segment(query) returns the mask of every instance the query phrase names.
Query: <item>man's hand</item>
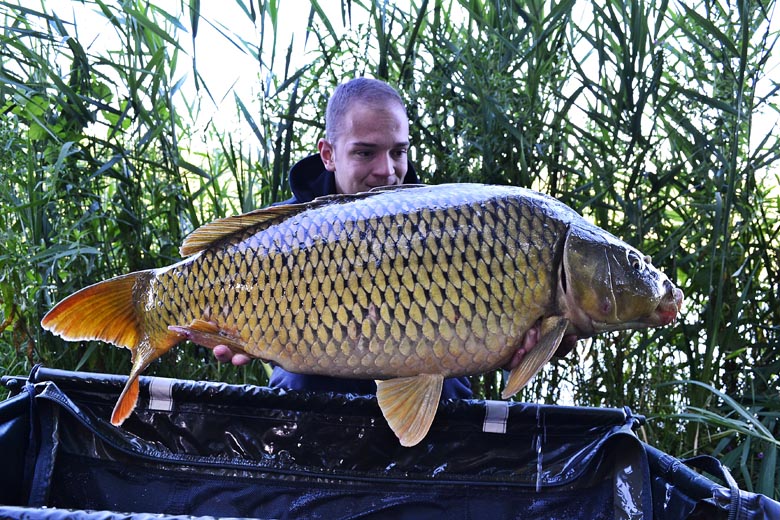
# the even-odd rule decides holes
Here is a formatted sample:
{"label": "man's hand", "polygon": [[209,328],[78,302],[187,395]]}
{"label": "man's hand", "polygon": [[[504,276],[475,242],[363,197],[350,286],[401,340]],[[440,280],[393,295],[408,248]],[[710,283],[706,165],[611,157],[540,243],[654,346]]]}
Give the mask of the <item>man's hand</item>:
{"label": "man's hand", "polygon": [[[536,345],[540,338],[540,324],[538,323],[526,332],[521,345],[515,353],[510,361],[502,368],[505,370],[511,370],[518,366],[522,360]],[[575,335],[567,335],[563,337],[558,348],[554,354],[555,357],[563,357],[571,351],[576,345],[576,343],[579,338]]]}
{"label": "man's hand", "polygon": [[225,345],[218,345],[213,348],[214,355],[218,362],[225,363],[229,362],[236,366],[241,366],[249,363],[251,359],[250,357],[244,354],[234,353]]}

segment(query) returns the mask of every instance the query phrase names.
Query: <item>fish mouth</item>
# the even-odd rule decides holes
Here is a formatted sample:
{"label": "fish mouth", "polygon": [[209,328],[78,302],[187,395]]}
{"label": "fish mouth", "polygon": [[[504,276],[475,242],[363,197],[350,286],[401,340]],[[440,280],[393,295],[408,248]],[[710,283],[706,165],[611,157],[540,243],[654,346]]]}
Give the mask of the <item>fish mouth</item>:
{"label": "fish mouth", "polygon": [[682,290],[676,287],[671,287],[671,298],[664,298],[660,303],[652,315],[652,317],[660,326],[667,325],[675,321],[682,307],[683,299],[684,298]]}

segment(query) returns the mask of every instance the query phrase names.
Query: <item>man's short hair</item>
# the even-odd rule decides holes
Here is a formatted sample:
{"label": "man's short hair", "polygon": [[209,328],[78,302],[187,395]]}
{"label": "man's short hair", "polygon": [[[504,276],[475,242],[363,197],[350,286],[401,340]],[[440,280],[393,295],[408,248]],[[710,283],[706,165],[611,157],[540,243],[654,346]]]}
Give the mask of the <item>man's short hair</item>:
{"label": "man's short hair", "polygon": [[351,105],[357,102],[378,106],[396,103],[406,112],[404,102],[396,90],[391,86],[383,81],[370,78],[359,77],[338,85],[328,101],[326,112],[326,137],[331,143],[335,142],[341,129],[344,118]]}

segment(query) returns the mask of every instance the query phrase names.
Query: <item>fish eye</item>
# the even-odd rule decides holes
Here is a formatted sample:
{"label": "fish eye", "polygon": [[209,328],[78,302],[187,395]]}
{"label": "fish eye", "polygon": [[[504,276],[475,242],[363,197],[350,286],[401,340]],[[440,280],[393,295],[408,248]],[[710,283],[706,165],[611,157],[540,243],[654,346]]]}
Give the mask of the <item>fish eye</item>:
{"label": "fish eye", "polygon": [[640,271],[644,266],[644,264],[641,257],[633,253],[629,253],[629,262],[632,268],[636,271]]}

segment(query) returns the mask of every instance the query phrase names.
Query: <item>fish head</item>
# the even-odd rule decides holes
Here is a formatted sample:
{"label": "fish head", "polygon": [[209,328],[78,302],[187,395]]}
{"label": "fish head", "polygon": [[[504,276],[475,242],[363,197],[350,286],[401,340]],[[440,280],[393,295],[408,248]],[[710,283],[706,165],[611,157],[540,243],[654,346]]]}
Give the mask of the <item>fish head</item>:
{"label": "fish head", "polygon": [[637,329],[668,325],[676,319],[681,308],[683,297],[682,291],[673,284],[666,275],[653,266],[649,257],[603,230],[573,229],[567,235],[564,247],[560,285],[567,314],[580,337],[611,330]]}

